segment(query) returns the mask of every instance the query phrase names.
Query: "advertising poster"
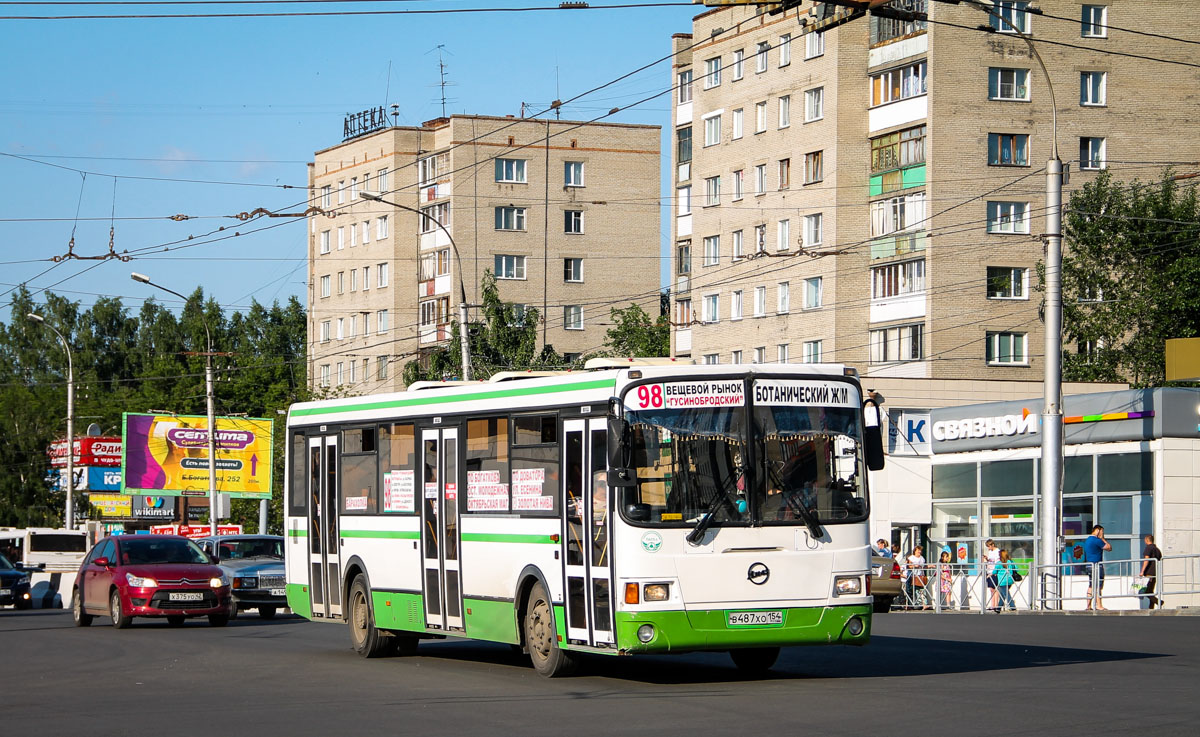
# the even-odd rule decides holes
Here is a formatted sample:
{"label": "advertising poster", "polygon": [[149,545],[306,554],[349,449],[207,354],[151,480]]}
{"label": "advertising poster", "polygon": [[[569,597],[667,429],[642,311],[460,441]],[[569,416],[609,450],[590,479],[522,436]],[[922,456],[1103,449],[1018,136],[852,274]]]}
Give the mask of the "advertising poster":
{"label": "advertising poster", "polygon": [[[124,480],[122,492],[175,496],[207,496],[209,486],[208,430],[206,417],[162,414],[124,414],[123,419]],[[267,419],[216,417],[216,486],[218,492],[237,498],[270,498],[272,484],[273,420]]]}
{"label": "advertising poster", "polygon": [[384,474],[383,480],[384,502],[383,512],[391,512],[410,513],[416,511],[415,500],[415,472],[411,470],[404,470],[396,469]]}

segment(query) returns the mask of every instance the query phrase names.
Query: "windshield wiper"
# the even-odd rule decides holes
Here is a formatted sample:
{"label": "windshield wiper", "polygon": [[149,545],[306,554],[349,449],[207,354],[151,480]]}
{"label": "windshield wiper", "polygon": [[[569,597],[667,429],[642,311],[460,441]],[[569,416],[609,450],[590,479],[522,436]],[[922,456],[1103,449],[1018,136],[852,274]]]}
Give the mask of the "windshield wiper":
{"label": "windshield wiper", "polygon": [[824,534],[823,528],[821,527],[817,513],[806,505],[801,501],[797,500],[795,493],[791,493],[786,498],[786,504],[802,518],[811,536],[815,539],[821,538]]}
{"label": "windshield wiper", "polygon": [[694,546],[698,546],[703,538],[704,534],[711,525],[714,520],[718,503],[722,501],[728,501],[728,492],[722,487],[716,490],[713,497],[706,506],[704,512],[693,529],[685,538],[688,543]]}

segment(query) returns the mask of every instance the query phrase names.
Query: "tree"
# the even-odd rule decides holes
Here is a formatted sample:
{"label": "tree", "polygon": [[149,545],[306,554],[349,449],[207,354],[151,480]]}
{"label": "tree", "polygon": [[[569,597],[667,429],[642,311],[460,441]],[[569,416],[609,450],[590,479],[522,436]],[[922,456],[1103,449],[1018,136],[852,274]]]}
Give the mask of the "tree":
{"label": "tree", "polygon": [[1064,234],[1067,240],[1063,261],[1064,379],[1080,381],[1126,381],[1137,387],[1159,385],[1165,381],[1165,339],[1196,336],[1200,330],[1200,209],[1195,186],[1180,186],[1168,170],[1156,183],[1115,183],[1107,170],[1073,194],[1064,218]]}
{"label": "tree", "polygon": [[605,345],[611,355],[635,357],[665,357],[670,355],[670,325],[667,314],[660,308],[660,315],[653,321],[641,306],[632,303],[629,307],[621,309],[613,307],[610,312],[611,318],[615,325],[606,332]]}

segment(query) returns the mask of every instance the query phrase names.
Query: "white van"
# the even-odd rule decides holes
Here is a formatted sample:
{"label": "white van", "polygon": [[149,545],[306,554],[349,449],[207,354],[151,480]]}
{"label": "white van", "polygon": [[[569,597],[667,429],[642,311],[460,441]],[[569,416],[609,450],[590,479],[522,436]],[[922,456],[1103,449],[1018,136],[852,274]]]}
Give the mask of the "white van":
{"label": "white van", "polygon": [[70,592],[78,570],[90,547],[87,531],[49,528],[0,528],[0,552],[11,561],[31,569],[32,599],[34,608],[61,608],[63,604],[62,592]]}

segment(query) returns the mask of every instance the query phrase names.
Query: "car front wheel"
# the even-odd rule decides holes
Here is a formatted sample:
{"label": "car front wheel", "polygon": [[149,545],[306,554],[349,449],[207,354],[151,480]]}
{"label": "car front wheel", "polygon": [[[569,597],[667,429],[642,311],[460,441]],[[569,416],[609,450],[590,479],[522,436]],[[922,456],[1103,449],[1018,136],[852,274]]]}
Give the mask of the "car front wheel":
{"label": "car front wheel", "polygon": [[112,619],[113,628],[122,629],[129,627],[133,618],[124,611],[119,590],[113,588],[110,598],[110,615]]}
{"label": "car front wheel", "polygon": [[76,588],[72,594],[72,611],[74,624],[78,627],[87,627],[92,623],[93,615],[86,613],[83,607],[81,596],[81,592]]}

